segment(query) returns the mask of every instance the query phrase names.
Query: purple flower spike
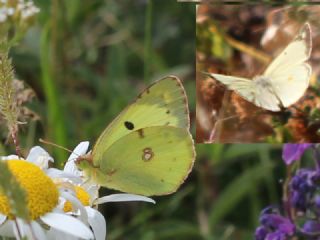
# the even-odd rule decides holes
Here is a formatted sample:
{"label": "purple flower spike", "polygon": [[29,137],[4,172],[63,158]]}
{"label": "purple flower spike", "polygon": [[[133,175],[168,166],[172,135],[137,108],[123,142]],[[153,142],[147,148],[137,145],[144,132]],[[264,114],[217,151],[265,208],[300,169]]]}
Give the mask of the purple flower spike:
{"label": "purple flower spike", "polygon": [[283,159],[286,164],[289,165],[295,161],[299,160],[303,154],[305,150],[313,146],[313,144],[284,144],[282,156]]}
{"label": "purple flower spike", "polygon": [[255,232],[255,240],[287,240],[288,238],[289,237],[294,235],[296,230],[295,225],[287,218],[276,213],[266,213],[266,209],[262,211],[260,218],[260,223],[262,225],[258,227]]}
{"label": "purple flower spike", "polygon": [[303,227],[303,230],[308,233],[319,233],[320,231],[320,223],[312,220],[310,220],[306,222]]}
{"label": "purple flower spike", "polygon": [[255,232],[255,239],[258,240],[264,240],[266,237],[268,233],[268,230],[263,226],[261,226],[257,228]]}
{"label": "purple flower spike", "polygon": [[315,205],[319,210],[320,208],[320,196],[318,195],[317,195],[314,200]]}
{"label": "purple flower spike", "polygon": [[266,236],[265,240],[286,240],[288,239],[286,235],[280,231],[276,231],[276,232],[271,233]]}

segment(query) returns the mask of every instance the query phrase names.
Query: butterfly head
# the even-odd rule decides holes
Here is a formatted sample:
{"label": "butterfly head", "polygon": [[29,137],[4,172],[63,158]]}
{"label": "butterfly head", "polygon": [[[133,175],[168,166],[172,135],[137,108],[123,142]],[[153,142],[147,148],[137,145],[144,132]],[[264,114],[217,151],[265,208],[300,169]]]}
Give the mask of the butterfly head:
{"label": "butterfly head", "polygon": [[75,161],[76,165],[82,170],[84,170],[90,168],[96,168],[93,164],[93,158],[92,154],[88,153],[90,154],[86,154],[78,157],[77,158]]}

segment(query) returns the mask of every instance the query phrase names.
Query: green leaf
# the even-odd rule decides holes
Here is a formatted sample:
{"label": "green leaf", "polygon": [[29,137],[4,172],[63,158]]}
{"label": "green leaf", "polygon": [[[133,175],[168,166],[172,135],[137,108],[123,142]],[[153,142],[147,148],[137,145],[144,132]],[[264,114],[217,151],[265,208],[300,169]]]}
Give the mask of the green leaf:
{"label": "green leaf", "polygon": [[27,221],[29,220],[29,212],[27,206],[27,197],[26,193],[10,170],[6,161],[1,160],[0,163],[0,192],[8,198],[11,211],[12,214],[17,217],[23,219]]}
{"label": "green leaf", "polygon": [[249,194],[252,189],[257,188],[260,183],[267,177],[268,177],[274,165],[269,163],[267,164],[262,164],[247,170],[233,181],[227,186],[225,186],[224,190],[217,199],[213,205],[210,212],[209,219],[210,229],[214,229],[215,225],[223,219],[230,211],[234,210],[235,205],[238,204],[241,199]]}

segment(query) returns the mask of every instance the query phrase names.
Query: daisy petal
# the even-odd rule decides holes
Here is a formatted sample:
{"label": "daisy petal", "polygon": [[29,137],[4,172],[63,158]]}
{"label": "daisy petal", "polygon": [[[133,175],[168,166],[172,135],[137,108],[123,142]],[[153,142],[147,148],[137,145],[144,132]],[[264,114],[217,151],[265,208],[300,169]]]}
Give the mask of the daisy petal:
{"label": "daisy petal", "polygon": [[82,181],[83,180],[79,176],[72,173],[70,173],[53,168],[49,168],[46,172],[47,175],[52,178],[65,178],[69,179],[74,183],[79,183],[79,185]]}
{"label": "daisy petal", "polygon": [[62,240],[60,239],[67,240],[79,240],[79,237],[76,237],[72,235],[68,234],[67,234],[56,229],[51,228],[48,232],[47,230],[47,239],[50,240]]}
{"label": "daisy petal", "polygon": [[5,215],[0,214],[0,227],[2,224],[7,218]]}
{"label": "daisy petal", "polygon": [[52,213],[47,213],[47,214],[41,217],[42,221],[53,228],[83,239],[94,239],[93,233],[91,231],[86,225],[79,220],[73,217],[64,214]]}
{"label": "daisy petal", "polygon": [[0,226],[0,236],[10,237],[14,237],[15,236],[13,230],[13,221],[10,220],[5,222]]}
{"label": "daisy petal", "polygon": [[80,171],[75,163],[74,159],[69,161],[69,159],[65,164],[63,172],[64,170],[64,172],[76,175],[80,177],[84,176],[83,175],[82,171]]}
{"label": "daisy petal", "polygon": [[98,211],[90,207],[85,207],[88,215],[88,220],[91,227],[95,236],[95,239],[98,240],[105,240],[106,236],[106,222],[104,216]]}
{"label": "daisy petal", "polygon": [[6,156],[2,156],[1,159],[2,160],[11,160],[18,159],[20,158],[16,155],[10,155]]}
{"label": "daisy petal", "polygon": [[[46,237],[44,231],[37,222],[33,221],[32,221],[29,223],[28,223],[23,220],[18,218],[17,220],[16,218],[16,224],[13,224],[13,228],[16,238],[19,239],[22,237],[22,239],[28,239],[32,240],[37,239],[46,239]],[[19,232],[18,230],[19,227]]]}
{"label": "daisy petal", "polygon": [[74,160],[80,156],[86,154],[87,151],[89,146],[89,141],[82,141],[84,142],[80,142],[75,148],[68,159],[68,161],[70,161]]}
{"label": "daisy petal", "polygon": [[30,151],[26,159],[26,160],[35,164],[41,168],[42,169],[47,169],[49,161],[53,162],[54,161],[52,157],[49,154],[49,153],[39,146],[34,146]]}
{"label": "daisy petal", "polygon": [[[43,228],[40,225],[40,224],[35,221],[32,221],[31,224],[32,229],[32,233],[30,231],[30,235],[34,234],[37,240],[38,239],[47,239],[46,235]],[[29,231],[31,230],[30,228]]]}
{"label": "daisy petal", "polygon": [[84,184],[83,186],[86,190],[87,192],[90,196],[90,205],[92,205],[94,201],[98,198],[99,194],[99,189],[100,187],[98,185],[94,184],[93,185],[90,183],[91,185]]}
{"label": "daisy petal", "polygon": [[25,225],[23,221],[24,220],[18,219],[16,219],[16,224],[13,224],[13,231],[16,238],[16,239],[20,240],[21,239],[20,236],[23,238],[27,237],[27,240],[29,236],[26,233]]}
{"label": "daisy petal", "polygon": [[75,210],[79,210],[80,211],[80,215],[79,217],[81,221],[87,224],[88,223],[87,221],[88,217],[87,212],[82,204],[78,198],[67,192],[62,192],[60,193],[62,197],[71,202],[72,205]]}
{"label": "daisy petal", "polygon": [[89,142],[87,141],[83,141],[85,142],[80,142],[73,151],[69,157],[65,165],[64,170],[66,172],[74,174],[80,176],[80,177],[84,175],[83,174],[82,171],[79,170],[75,163],[75,161],[78,157],[83,155],[86,154],[89,146]]}
{"label": "daisy petal", "polygon": [[155,201],[152,199],[144,196],[132,194],[113,194],[99,198],[95,201],[94,200],[94,204],[100,204],[108,202],[117,202],[134,201],[143,201],[153,203],[155,204]]}

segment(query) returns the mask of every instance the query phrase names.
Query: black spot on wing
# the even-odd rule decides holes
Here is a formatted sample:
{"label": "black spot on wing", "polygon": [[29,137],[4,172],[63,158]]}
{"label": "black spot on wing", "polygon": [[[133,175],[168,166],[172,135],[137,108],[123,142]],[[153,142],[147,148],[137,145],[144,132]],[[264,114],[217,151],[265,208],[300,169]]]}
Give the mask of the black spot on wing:
{"label": "black spot on wing", "polygon": [[133,123],[129,121],[125,121],[124,123],[125,127],[129,130],[133,130],[134,128],[134,124]]}

